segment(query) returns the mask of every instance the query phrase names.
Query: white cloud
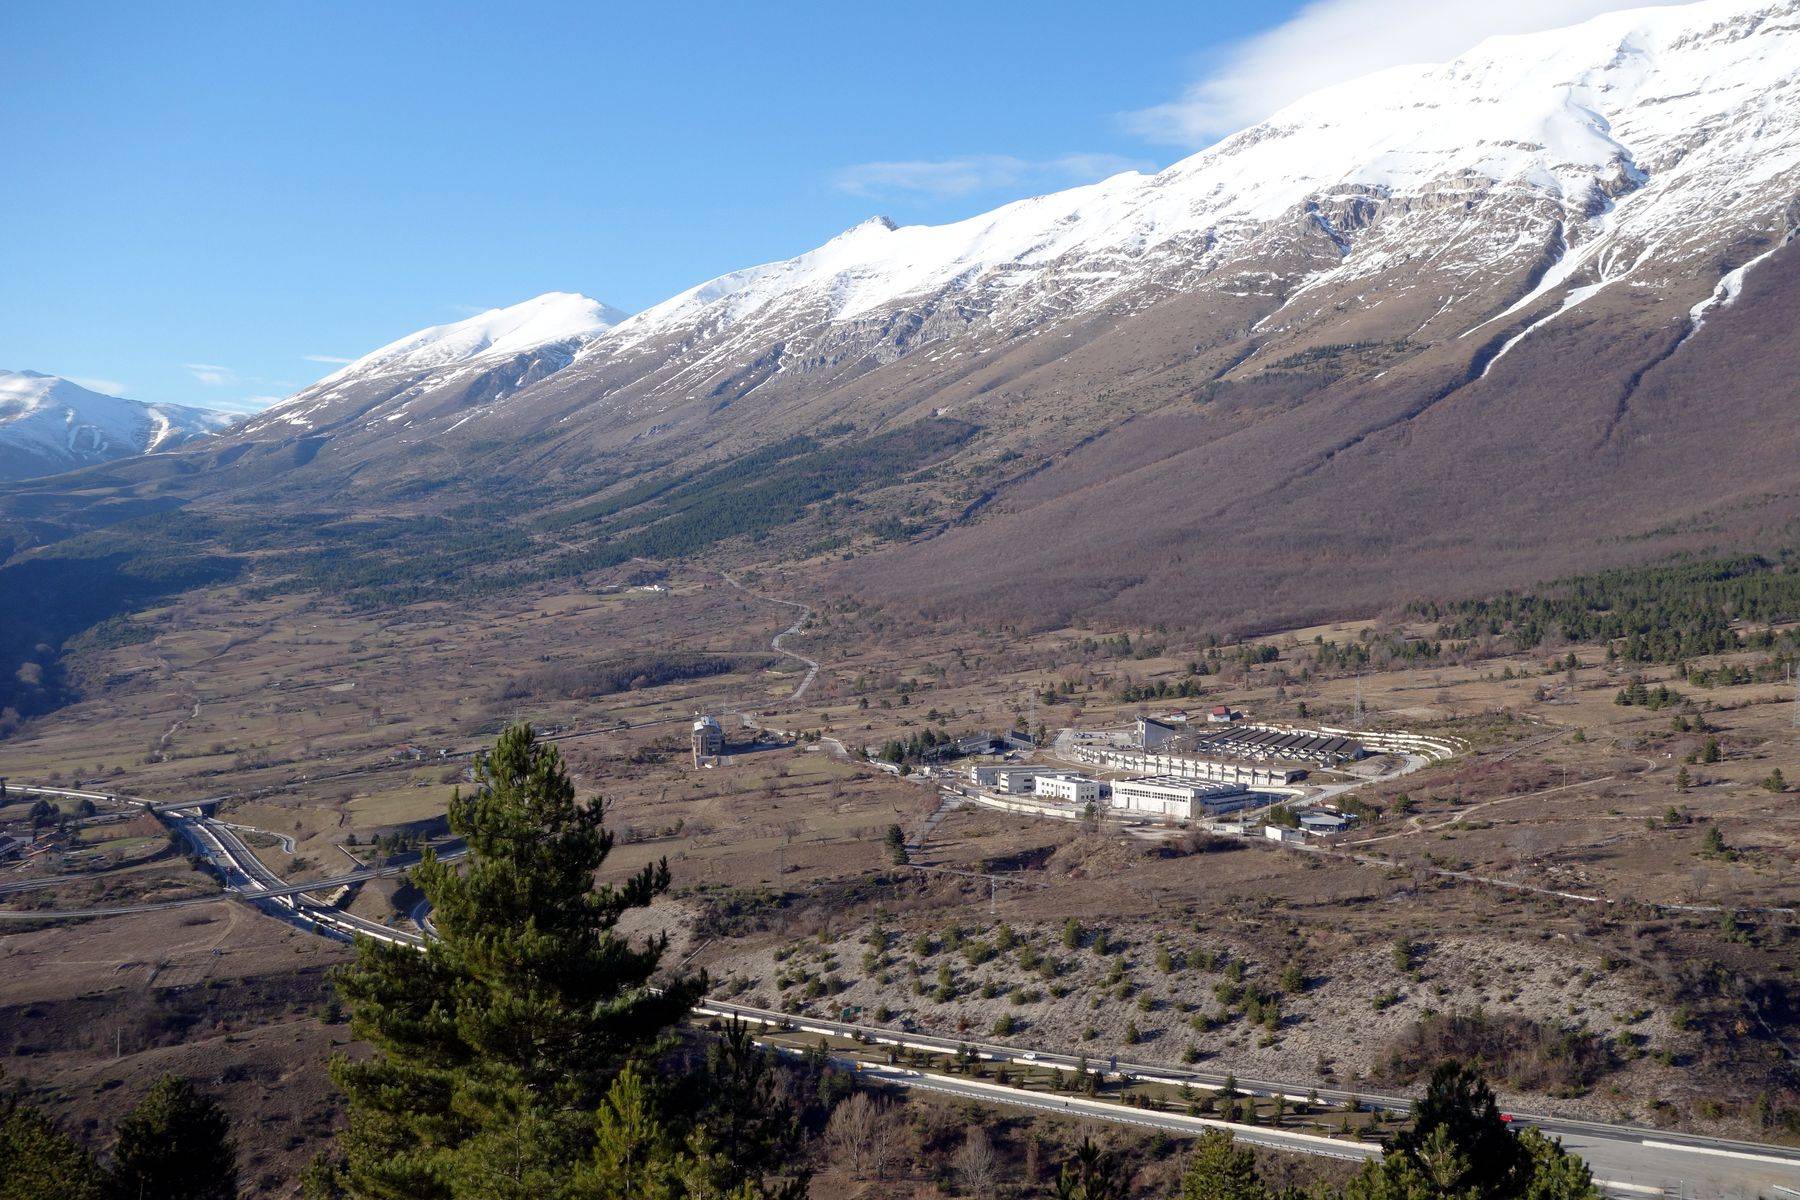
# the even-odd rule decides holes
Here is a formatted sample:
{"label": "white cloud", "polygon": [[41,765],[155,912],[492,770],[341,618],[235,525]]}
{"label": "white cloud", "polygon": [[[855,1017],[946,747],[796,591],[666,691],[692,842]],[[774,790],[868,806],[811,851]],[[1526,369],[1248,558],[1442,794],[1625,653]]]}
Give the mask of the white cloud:
{"label": "white cloud", "polygon": [[338,365],[345,365],[355,360],[347,357],[319,354],[306,354],[301,357],[306,361],[323,364]]}
{"label": "white cloud", "polygon": [[254,395],[230,400],[213,400],[207,402],[207,407],[220,411],[236,414],[246,414],[258,412],[286,398],[280,395]]}
{"label": "white cloud", "polygon": [[998,189],[1019,188],[1038,189],[1091,182],[1128,170],[1154,169],[1142,161],[1109,154],[1073,153],[1042,160],[1031,160],[1008,155],[976,155],[938,160],[889,161],[855,164],[838,171],[832,182],[837,190],[860,196],[913,195],[941,199],[954,198]]}
{"label": "white cloud", "polygon": [[1173,101],[1128,115],[1131,130],[1152,140],[1198,147],[1264,119],[1283,106],[1317,89],[1396,65],[1451,60],[1490,35],[1534,32],[1575,24],[1607,11],[1683,2],[1679,0],[1514,0],[1502,5],[1479,4],[1466,0],[1312,0],[1288,21],[1231,47],[1206,64],[1200,77]]}
{"label": "white cloud", "polygon": [[236,383],[238,379],[236,372],[231,368],[216,364],[188,363],[183,365],[199,383],[209,386],[223,386]]}
{"label": "white cloud", "polygon": [[95,392],[118,396],[124,395],[128,390],[126,384],[116,380],[92,377],[75,377],[71,376],[69,381]]}

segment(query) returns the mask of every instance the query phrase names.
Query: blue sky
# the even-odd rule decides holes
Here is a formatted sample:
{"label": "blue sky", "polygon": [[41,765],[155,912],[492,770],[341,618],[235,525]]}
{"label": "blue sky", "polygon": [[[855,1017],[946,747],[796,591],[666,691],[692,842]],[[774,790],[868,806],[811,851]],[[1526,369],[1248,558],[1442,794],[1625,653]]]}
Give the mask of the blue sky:
{"label": "blue sky", "polygon": [[0,369],[35,368],[143,399],[248,409],[295,390],[348,359],[415,329],[551,290],[575,290],[634,311],[720,272],[801,252],[878,211],[902,222],[944,221],[1132,166],[1160,167],[1319,83],[1408,59],[1448,56],[1485,33],[1561,24],[1563,13],[1625,6],[1605,0],[1515,0],[1509,15],[1437,13],[1437,0],[1320,0],[1252,5],[1204,2],[823,4],[68,4],[23,0],[0,7],[0,42],[10,49],[0,81],[0,135],[11,177],[0,193]]}

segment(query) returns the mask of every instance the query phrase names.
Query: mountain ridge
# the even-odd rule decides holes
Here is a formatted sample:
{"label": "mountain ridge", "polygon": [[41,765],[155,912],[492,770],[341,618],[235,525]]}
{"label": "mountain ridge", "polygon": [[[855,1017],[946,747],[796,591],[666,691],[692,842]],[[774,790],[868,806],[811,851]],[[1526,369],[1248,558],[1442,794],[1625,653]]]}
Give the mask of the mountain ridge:
{"label": "mountain ridge", "polygon": [[[1764,219],[1800,169],[1800,85],[1790,64],[1800,58],[1800,7],[1787,0],[1705,0],[1700,4],[1609,13],[1568,30],[1491,39],[1449,63],[1391,69],[1299,100],[1266,121],[1151,176],[1130,172],[939,226],[902,226],[872,217],[798,257],[729,272],[577,339],[567,362],[539,362],[530,384],[573,369],[598,392],[629,391],[638,415],[679,405],[702,387],[727,397],[787,374],[813,374],[865,358],[874,368],[957,339],[1026,337],[1105,310],[1119,316],[1196,291],[1273,303],[1244,332],[1301,345],[1322,311],[1295,308],[1314,295],[1331,305],[1349,287],[1442,286],[1420,328],[1473,330],[1580,286],[1602,290],[1655,269],[1660,288],[1715,288],[1701,261],[1719,239]],[[314,398],[356,382],[355,364],[300,394]],[[1503,295],[1448,286],[1471,272],[1489,272]],[[465,416],[477,428],[503,418],[492,406]],[[1504,219],[1470,222],[1466,213],[1492,209]]]}
{"label": "mountain ridge", "polygon": [[0,479],[20,479],[54,474],[87,465],[173,448],[223,429],[237,419],[234,415],[192,406],[147,403],[102,393],[57,376],[28,370],[0,370]]}
{"label": "mountain ridge", "polygon": [[[1394,69],[1302,99],[1268,120],[1151,176],[1129,173],[936,227],[869,219],[797,257],[721,275],[623,320],[574,293],[557,293],[401,338],[232,431],[179,486],[203,505],[414,517],[445,510],[465,480],[508,499],[521,522],[552,522],[569,563],[616,535],[615,502],[794,438],[849,446],[944,417],[976,430],[920,478],[889,479],[855,505],[819,504],[787,532],[833,587],[914,603],[1169,615],[1182,604],[1224,612],[1244,589],[1282,592],[1293,611],[1378,600],[1382,589],[1430,590],[1447,578],[1482,585],[1685,549],[1707,527],[1723,542],[1778,535],[1795,492],[1792,378],[1800,375],[1790,288],[1800,198],[1800,0],[1703,0],[1697,4],[1610,14],[1564,31],[1491,40],[1450,62]],[[1766,503],[1681,449],[1686,442],[1756,474]],[[1002,578],[1047,574],[1028,602],[984,574],[1003,561]]]}

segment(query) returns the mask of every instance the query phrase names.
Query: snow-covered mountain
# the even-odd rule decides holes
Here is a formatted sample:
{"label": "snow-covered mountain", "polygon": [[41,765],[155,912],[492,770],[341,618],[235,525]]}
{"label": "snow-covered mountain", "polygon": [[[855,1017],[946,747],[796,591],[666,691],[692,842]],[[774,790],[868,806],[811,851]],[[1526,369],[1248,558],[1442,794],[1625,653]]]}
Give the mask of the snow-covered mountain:
{"label": "snow-covered mountain", "polygon": [[[1257,125],[1154,175],[1127,173],[1092,185],[1023,201],[951,225],[902,227],[874,218],[799,258],[722,276],[638,314],[585,352],[600,357],[679,331],[698,331],[714,360],[769,341],[772,332],[848,323],[899,307],[956,299],[967,321],[1007,332],[1128,300],[1137,307],[1159,295],[1203,289],[1263,291],[1286,301],[1278,320],[1303,320],[1308,295],[1403,275],[1415,288],[1443,280],[1445,325],[1474,290],[1452,281],[1552,259],[1535,295],[1572,282],[1666,286],[1733,232],[1784,216],[1800,166],[1800,5],[1791,0],[1708,0],[1697,4],[1610,13],[1571,29],[1490,39],[1449,64],[1399,67],[1313,94]],[[1271,275],[1256,268],[1302,250],[1297,268]]]}
{"label": "snow-covered mountain", "polygon": [[618,324],[628,316],[620,310],[575,293],[552,292],[506,308],[491,309],[458,322],[430,327],[377,349],[327,377],[323,384],[351,376],[433,371],[558,345],[573,349]]}
{"label": "snow-covered mountain", "polygon": [[[1800,0],[1705,0],[1608,14],[1564,31],[1490,39],[1449,63],[1400,67],[1323,91],[1161,172],[1118,176],[937,227],[869,220],[796,257],[722,275],[630,317],[560,292],[400,339],[234,429],[199,485],[312,510],[431,510],[465,494],[453,482],[478,478],[521,511],[558,510],[560,552],[609,535],[580,503],[654,470],[667,479],[800,436],[857,442],[948,416],[972,431],[946,463],[873,499],[930,537],[857,555],[841,572],[870,597],[962,598],[976,611],[1015,602],[1006,580],[1044,579],[1034,603],[1179,620],[1206,597],[1241,613],[1245,595],[1281,595],[1285,616],[1386,603],[1401,585],[1430,589],[1453,546],[1459,583],[1480,587],[1792,528],[1800,489],[1800,337]],[[850,508],[819,515],[817,546],[854,533]]]}
{"label": "snow-covered mountain", "polygon": [[940,391],[960,364],[1075,321],[1116,323],[1175,300],[1205,319],[1194,346],[1231,342],[1238,374],[1320,344],[1402,338],[1412,347],[1457,342],[1489,372],[1535,329],[1627,284],[1636,300],[1667,300],[1699,322],[1735,295],[1730,276],[1789,237],[1800,217],[1800,0],[1704,0],[1690,5],[1615,12],[1563,31],[1490,39],[1450,63],[1397,68],[1322,91],[1157,174],[1128,173],[942,226],[900,226],[876,217],[797,257],[720,276],[628,318],[589,299],[560,292],[406,337],[344,368],[248,426],[249,433],[355,430],[407,439],[467,426],[464,436],[497,435],[534,419],[572,431],[592,422],[679,432],[684,404],[735,401],[759,388],[766,407],[910,358]]}
{"label": "snow-covered mountain", "polygon": [[354,361],[295,396],[271,408],[247,424],[245,432],[253,434],[269,429],[308,430],[342,419],[333,404],[349,394],[362,399],[374,387],[383,402],[391,401],[390,421],[426,393],[460,381],[466,386],[479,380],[487,385],[460,399],[479,410],[479,400],[493,400],[570,365],[579,349],[600,337],[627,317],[623,311],[579,294],[554,291],[508,307],[491,309],[457,322],[430,327],[394,341]]}
{"label": "snow-covered mountain", "polygon": [[237,419],[229,414],[182,405],[154,404],[99,393],[62,378],[31,371],[0,371],[0,479],[16,479],[50,474],[100,462],[177,447],[190,440],[222,430]]}

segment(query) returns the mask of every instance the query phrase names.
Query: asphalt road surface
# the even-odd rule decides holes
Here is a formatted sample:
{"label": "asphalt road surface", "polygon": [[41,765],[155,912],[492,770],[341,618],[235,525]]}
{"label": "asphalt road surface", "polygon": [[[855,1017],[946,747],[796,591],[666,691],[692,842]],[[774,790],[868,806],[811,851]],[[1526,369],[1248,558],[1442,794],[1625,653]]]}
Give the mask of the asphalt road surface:
{"label": "asphalt road surface", "polygon": [[[1619,1196],[1678,1195],[1696,1200],[1782,1198],[1784,1187],[1800,1194],[1800,1150],[1662,1131],[1514,1112],[1514,1117],[1561,1139],[1565,1147],[1587,1161],[1597,1177]],[[964,1041],[850,1022],[795,1017],[720,1001],[705,1001],[701,1011],[871,1043],[950,1053],[966,1046],[984,1058],[1033,1066],[1079,1070],[1081,1058],[1023,1047]],[[1194,1118],[1122,1108],[1112,1112],[1041,1094],[1003,1088],[1018,1095],[999,1095],[991,1084],[927,1072],[916,1082],[904,1073],[888,1082],[967,1094],[969,1098],[1066,1111],[1071,1115],[1194,1133]],[[1225,1084],[1225,1073],[1171,1068],[1089,1056],[1086,1065],[1141,1081],[1216,1088]],[[1306,1135],[1283,1134],[1261,1127],[1233,1126],[1233,1132],[1246,1140],[1299,1152],[1368,1157],[1373,1148],[1334,1140],[1322,1148]],[[1400,1112],[1411,1109],[1408,1097],[1318,1087],[1318,1098],[1339,1103],[1354,1098],[1364,1104]],[[1305,1099],[1310,1087],[1237,1075],[1234,1082],[1241,1092]]]}

